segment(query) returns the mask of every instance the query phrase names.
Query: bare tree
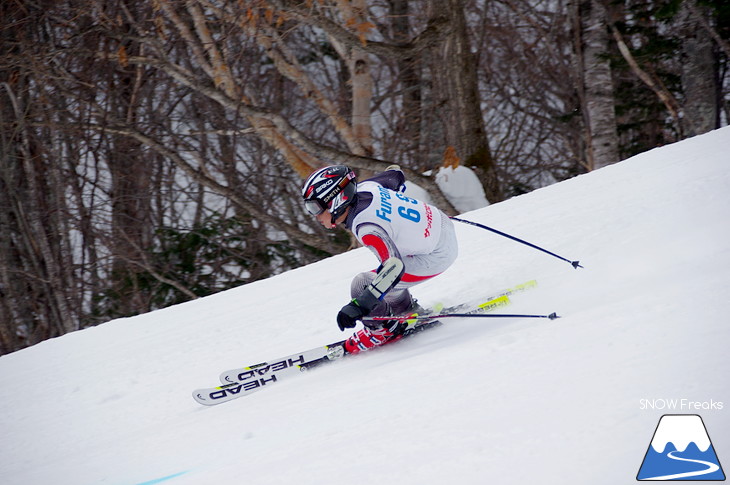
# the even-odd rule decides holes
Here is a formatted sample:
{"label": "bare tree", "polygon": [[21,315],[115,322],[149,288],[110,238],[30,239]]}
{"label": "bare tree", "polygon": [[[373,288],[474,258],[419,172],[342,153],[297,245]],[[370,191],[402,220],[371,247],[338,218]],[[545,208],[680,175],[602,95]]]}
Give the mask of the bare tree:
{"label": "bare tree", "polygon": [[[325,231],[300,207],[301,180],[322,164],[345,163],[364,175],[397,162],[446,212],[454,211],[434,182],[433,171],[447,159],[478,168],[492,203],[573,176],[610,161],[611,125],[618,125],[621,154],[631,153],[710,126],[711,104],[727,107],[727,40],[714,3],[686,2],[687,10],[678,18],[630,14],[630,9],[651,9],[656,5],[630,1],[612,17],[610,39],[600,0],[576,2],[544,0],[339,0],[159,1],[129,0],[115,4],[88,0],[67,2],[9,1],[0,4],[0,239],[0,353],[7,352],[115,317],[158,308],[266,277],[346,249],[352,244],[346,233]],[[679,46],[703,63],[683,72]],[[718,94],[713,102],[704,81],[713,68]],[[648,52],[655,36],[665,51],[653,58]],[[616,121],[610,119],[612,102],[617,109]]]}
{"label": "bare tree", "polygon": [[439,108],[443,113],[445,121],[444,125],[449,145],[453,146],[465,165],[475,167],[484,186],[487,199],[494,204],[504,199],[503,194],[490,148],[481,107],[476,64],[470,41],[464,10],[464,0],[450,0],[446,2],[433,0],[430,4],[432,17],[445,19],[449,26],[448,34],[439,45],[438,55],[432,58],[433,63],[430,67],[435,81],[435,91],[439,96]]}
{"label": "bare tree", "polygon": [[583,0],[575,2],[573,10],[575,30],[577,37],[576,46],[581,83],[578,90],[581,96],[587,140],[586,167],[590,171],[619,161],[618,140],[612,77],[609,55],[609,43],[607,11],[601,0]]}
{"label": "bare tree", "polygon": [[716,59],[711,32],[704,26],[709,24],[706,17],[707,9],[699,6],[695,0],[682,1],[677,17],[677,25],[679,34],[682,39],[682,51],[681,74],[684,96],[683,108],[684,116],[682,120],[685,126],[684,133],[689,136],[705,133],[719,126],[719,110]]}
{"label": "bare tree", "polygon": [[479,11],[478,22],[474,22],[471,27],[480,69],[480,98],[487,129],[491,136],[490,146],[507,196],[517,195],[547,184],[573,176],[586,170],[586,131],[581,114],[583,110],[579,89],[583,82],[582,73],[576,66],[569,9],[566,3],[505,0],[484,2],[484,9]]}
{"label": "bare tree", "polygon": [[[423,157],[421,135],[422,113],[422,65],[419,58],[406,57],[396,59],[396,75],[401,101],[401,109],[396,119],[396,124],[393,128],[405,142],[405,152],[418,159]],[[412,23],[411,19],[412,15],[408,0],[388,0],[391,37],[395,45],[406,45],[411,37]]]}

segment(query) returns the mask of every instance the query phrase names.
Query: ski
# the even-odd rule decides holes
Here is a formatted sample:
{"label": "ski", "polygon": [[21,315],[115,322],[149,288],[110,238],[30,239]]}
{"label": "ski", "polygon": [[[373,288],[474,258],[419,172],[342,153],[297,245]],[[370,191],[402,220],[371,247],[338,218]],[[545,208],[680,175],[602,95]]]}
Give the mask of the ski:
{"label": "ski", "polygon": [[216,387],[200,389],[193,391],[193,397],[198,403],[209,406],[223,403],[247,395],[265,388],[284,379],[288,376],[295,375],[300,373],[299,367],[294,366],[290,366],[278,371],[271,371],[271,366],[264,366],[252,370],[243,376],[241,381],[221,385]]}
{"label": "ski", "polygon": [[220,374],[220,380],[222,384],[229,384],[239,382],[250,379],[256,374],[266,373],[270,371],[275,372],[280,372],[296,366],[319,358],[327,354],[331,348],[343,345],[344,340],[321,346],[305,351],[279,358],[269,362],[264,362],[226,371]]}
{"label": "ski", "polygon": [[[346,357],[343,340],[277,359],[223,372],[220,376],[222,384],[216,387],[197,389],[191,394],[198,403],[205,405],[213,405],[223,403],[253,393],[301,372]],[[428,315],[452,313],[476,314],[485,313],[509,304],[509,295],[537,287],[536,279],[504,290],[491,297],[482,300],[482,303],[474,304],[466,303],[444,308],[442,305],[438,305],[420,318],[427,317],[407,330],[399,341],[418,333],[441,325],[440,321],[427,319]]]}
{"label": "ski", "polygon": [[[293,366],[319,359],[327,355],[334,348],[341,347],[345,340],[342,340],[272,360],[225,371],[220,374],[219,379],[222,384],[229,384],[243,381],[251,378],[251,372],[256,369],[260,371],[282,371]],[[445,308],[441,305],[437,305],[425,315],[441,313],[457,313],[467,310],[489,305],[491,301],[501,297],[508,297],[513,294],[537,287],[537,280],[531,280],[497,293],[493,296],[476,303],[472,302],[459,304]]]}

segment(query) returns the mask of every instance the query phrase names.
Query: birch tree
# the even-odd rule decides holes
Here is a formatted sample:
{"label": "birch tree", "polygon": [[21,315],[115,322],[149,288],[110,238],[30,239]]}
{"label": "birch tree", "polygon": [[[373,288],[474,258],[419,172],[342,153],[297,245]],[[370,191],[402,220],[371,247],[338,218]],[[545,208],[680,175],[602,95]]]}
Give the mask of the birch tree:
{"label": "birch tree", "polygon": [[695,0],[687,0],[681,3],[676,21],[679,34],[682,40],[681,76],[684,98],[684,116],[682,121],[684,125],[684,132],[688,137],[704,133],[718,127],[719,110],[717,77],[718,79],[715,48],[711,34],[704,26],[709,24],[707,17],[707,8],[699,6]]}
{"label": "birch tree", "polygon": [[609,59],[609,41],[607,11],[601,0],[583,0],[576,2],[573,13],[576,17],[576,30],[579,40],[576,44],[581,76],[580,91],[587,139],[586,166],[588,170],[596,169],[619,161],[618,139],[611,67]]}

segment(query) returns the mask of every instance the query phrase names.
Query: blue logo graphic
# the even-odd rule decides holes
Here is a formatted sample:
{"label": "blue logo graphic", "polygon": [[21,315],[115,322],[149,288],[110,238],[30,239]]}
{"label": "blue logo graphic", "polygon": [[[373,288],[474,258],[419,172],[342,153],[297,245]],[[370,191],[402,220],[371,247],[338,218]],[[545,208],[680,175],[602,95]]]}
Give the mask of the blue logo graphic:
{"label": "blue logo graphic", "polygon": [[697,415],[664,415],[660,419],[637,476],[637,480],[658,481],[679,480],[693,480],[722,481],[726,478],[701,417]]}

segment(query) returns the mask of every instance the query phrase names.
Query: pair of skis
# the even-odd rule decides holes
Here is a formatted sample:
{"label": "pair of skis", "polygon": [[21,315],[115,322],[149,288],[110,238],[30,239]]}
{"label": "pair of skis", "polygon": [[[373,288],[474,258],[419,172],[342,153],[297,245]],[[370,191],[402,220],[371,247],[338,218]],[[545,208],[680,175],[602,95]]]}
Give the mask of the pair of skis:
{"label": "pair of skis", "polygon": [[[205,405],[215,405],[235,399],[269,387],[273,384],[299,374],[304,371],[335,361],[350,355],[344,351],[343,340],[273,360],[226,371],[220,375],[221,385],[215,387],[198,389],[191,394],[198,403]],[[485,315],[489,312],[510,304],[510,295],[536,287],[536,279],[525,283],[506,289],[475,304],[462,304],[446,308],[438,307],[428,314],[414,316],[410,315],[398,317],[411,324],[400,340],[440,325],[443,318],[484,316],[557,318],[557,314],[543,315]],[[375,317],[370,320],[386,319],[391,321],[395,317]]]}

